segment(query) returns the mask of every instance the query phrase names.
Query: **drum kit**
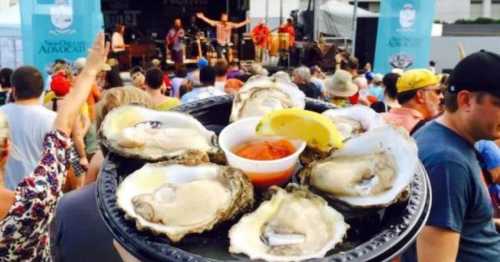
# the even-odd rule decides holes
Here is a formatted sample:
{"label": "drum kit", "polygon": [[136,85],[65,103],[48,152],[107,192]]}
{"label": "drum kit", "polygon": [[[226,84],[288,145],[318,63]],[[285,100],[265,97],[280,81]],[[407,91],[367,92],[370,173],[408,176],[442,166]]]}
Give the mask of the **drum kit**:
{"label": "drum kit", "polygon": [[202,57],[211,58],[215,52],[215,48],[212,45],[209,40],[205,35],[204,32],[199,32],[193,35],[187,35],[183,40],[186,46],[185,55],[186,58],[196,60]]}
{"label": "drum kit", "polygon": [[274,32],[270,34],[268,43],[268,47],[269,55],[272,56],[278,56],[282,53],[288,53],[290,45],[289,42],[289,34],[287,33],[280,33]]}

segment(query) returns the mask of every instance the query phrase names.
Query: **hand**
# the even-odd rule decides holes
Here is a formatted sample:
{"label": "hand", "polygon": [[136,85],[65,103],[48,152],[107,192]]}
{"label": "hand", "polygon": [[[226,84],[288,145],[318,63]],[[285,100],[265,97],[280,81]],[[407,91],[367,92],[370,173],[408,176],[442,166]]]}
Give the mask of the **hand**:
{"label": "hand", "polygon": [[115,240],[113,240],[113,245],[124,262],[140,262],[139,260],[132,255]]}
{"label": "hand", "polygon": [[91,72],[96,75],[102,69],[106,62],[110,48],[110,43],[105,43],[105,38],[104,33],[100,32],[98,35],[92,47],[89,51],[87,58],[86,67],[83,69],[88,71],[86,72]]}
{"label": "hand", "polygon": [[79,163],[84,170],[87,171],[89,167],[89,162],[87,158],[88,157],[84,157],[80,158],[80,159]]}
{"label": "hand", "polygon": [[198,12],[197,14],[196,12],[196,17],[201,19],[202,18],[204,17],[204,14],[200,12]]}
{"label": "hand", "polygon": [[91,91],[92,86],[95,82],[97,74],[101,71],[105,64],[110,47],[109,43],[105,43],[104,33],[100,32],[98,35],[92,47],[89,51],[86,64],[81,74],[75,79],[72,90],[65,97],[62,104],[58,109],[57,116],[54,124],[54,128],[70,137],[74,122],[77,118],[82,105],[85,103]]}

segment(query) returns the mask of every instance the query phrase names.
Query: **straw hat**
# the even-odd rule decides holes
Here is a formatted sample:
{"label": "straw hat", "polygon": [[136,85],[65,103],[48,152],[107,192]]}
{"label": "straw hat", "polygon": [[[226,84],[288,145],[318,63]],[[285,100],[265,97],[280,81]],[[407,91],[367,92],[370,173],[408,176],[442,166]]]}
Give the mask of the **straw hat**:
{"label": "straw hat", "polygon": [[354,83],[352,79],[352,75],[348,72],[343,70],[337,70],[333,77],[328,78],[325,82],[325,88],[328,94],[337,97],[350,97],[354,95],[358,92],[358,86]]}

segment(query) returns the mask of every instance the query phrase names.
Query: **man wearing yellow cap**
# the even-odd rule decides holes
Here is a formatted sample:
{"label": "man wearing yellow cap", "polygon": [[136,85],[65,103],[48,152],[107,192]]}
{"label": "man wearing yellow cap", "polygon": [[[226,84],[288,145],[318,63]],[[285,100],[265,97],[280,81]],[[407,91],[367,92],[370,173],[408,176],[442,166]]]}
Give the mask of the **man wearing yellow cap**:
{"label": "man wearing yellow cap", "polygon": [[389,123],[406,129],[411,134],[424,124],[427,121],[437,116],[440,112],[440,105],[443,97],[439,79],[436,75],[429,70],[425,69],[414,69],[405,72],[399,79],[397,83],[397,90],[398,92],[397,99],[402,108],[392,108],[389,113],[384,115],[384,119]]}

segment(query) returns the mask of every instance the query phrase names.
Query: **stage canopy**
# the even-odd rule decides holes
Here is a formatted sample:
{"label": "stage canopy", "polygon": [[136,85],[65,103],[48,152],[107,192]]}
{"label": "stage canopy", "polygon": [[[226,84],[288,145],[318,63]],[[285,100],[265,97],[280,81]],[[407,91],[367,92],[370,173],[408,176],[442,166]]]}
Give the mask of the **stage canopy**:
{"label": "stage canopy", "polygon": [[[354,8],[354,6],[352,5],[334,0],[323,1],[320,7],[319,18],[319,32],[325,34],[334,36],[339,37],[351,38],[353,33],[352,31]],[[362,18],[367,17],[378,17],[378,14],[369,11],[358,7],[357,10],[357,16]]]}

